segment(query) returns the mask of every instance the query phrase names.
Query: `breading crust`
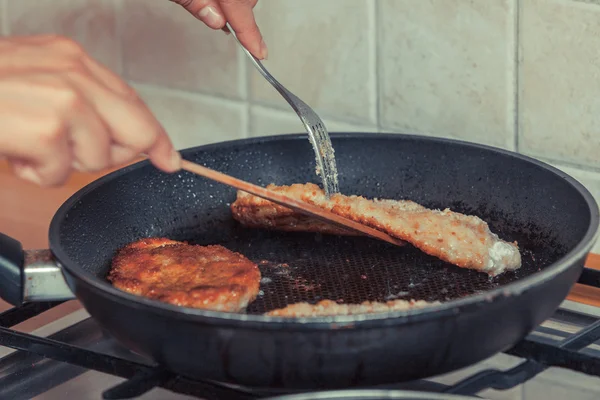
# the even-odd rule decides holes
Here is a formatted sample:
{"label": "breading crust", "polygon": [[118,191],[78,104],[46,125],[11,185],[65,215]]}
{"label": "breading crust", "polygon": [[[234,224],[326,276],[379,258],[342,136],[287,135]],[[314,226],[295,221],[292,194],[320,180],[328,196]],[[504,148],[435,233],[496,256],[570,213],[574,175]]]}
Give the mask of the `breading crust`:
{"label": "breading crust", "polygon": [[231,209],[236,220],[243,222],[244,226],[251,228],[270,228],[282,231],[297,232],[315,232],[326,234],[346,236],[356,236],[360,234],[352,230],[347,230],[343,228],[300,213],[272,202],[268,202],[244,192],[238,191],[237,196],[237,201],[232,204]]}
{"label": "breading crust", "polygon": [[312,304],[304,302],[291,304],[284,308],[278,309],[265,313],[268,316],[291,317],[291,318],[306,317],[334,316],[339,315],[350,315],[374,313],[380,313],[396,311],[402,311],[430,306],[435,304],[439,304],[438,302],[432,303],[424,301],[409,300],[411,301],[397,299],[385,302],[372,302],[368,301],[358,304],[340,304],[331,300],[322,300],[315,304]]}
{"label": "breading crust", "polygon": [[258,295],[261,276],[258,266],[242,255],[231,251],[219,245],[199,246],[162,238],[145,238],[129,244],[119,250],[113,260],[107,279],[116,287],[127,292],[180,306],[220,311],[236,312],[243,311],[250,302]]}
{"label": "breading crust", "polygon": [[[403,200],[371,200],[358,196],[346,196],[338,193],[327,199],[323,190],[313,183],[287,186],[270,185],[266,188],[305,202],[321,207],[339,215],[382,231],[396,238],[410,243],[424,252],[460,267],[478,270],[493,276],[500,274],[505,271],[518,269],[521,265],[521,257],[517,244],[504,241],[489,229],[488,224],[479,218],[448,210],[431,210],[411,201]],[[237,198],[231,206],[233,217],[245,226],[282,230],[299,230],[303,226],[309,226],[314,230],[322,225],[308,223],[293,226],[288,223],[299,219],[299,214],[291,210],[247,193],[238,191]]]}

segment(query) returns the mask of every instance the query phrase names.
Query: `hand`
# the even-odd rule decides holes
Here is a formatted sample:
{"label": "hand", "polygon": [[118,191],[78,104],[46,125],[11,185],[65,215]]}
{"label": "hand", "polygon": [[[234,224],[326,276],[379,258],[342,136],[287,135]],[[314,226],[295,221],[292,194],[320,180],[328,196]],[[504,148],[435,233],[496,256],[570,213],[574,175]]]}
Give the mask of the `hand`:
{"label": "hand", "polygon": [[132,88],[107,69],[89,57],[81,47],[70,39],[53,35],[4,38],[0,39],[0,157],[6,157],[18,176],[44,186],[51,186],[63,183],[73,169],[84,171],[96,171],[120,165],[134,159],[142,153],[146,153],[155,166],[167,172],[173,172],[179,169],[181,160],[162,127]]}
{"label": "hand", "polygon": [[266,59],[268,51],[254,17],[253,9],[259,0],[169,0],[181,5],[212,29],[223,29],[225,26],[225,22],[229,22],[235,32],[237,37],[247,50],[259,59]]}

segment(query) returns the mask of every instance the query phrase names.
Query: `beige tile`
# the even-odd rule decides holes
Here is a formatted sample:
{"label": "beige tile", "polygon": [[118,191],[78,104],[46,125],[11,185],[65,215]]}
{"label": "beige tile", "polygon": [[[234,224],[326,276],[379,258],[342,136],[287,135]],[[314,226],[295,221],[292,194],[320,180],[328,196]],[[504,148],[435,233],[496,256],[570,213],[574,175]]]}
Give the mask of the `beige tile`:
{"label": "beige tile", "polygon": [[96,59],[118,73],[120,72],[119,41],[116,32],[116,18],[113,0],[8,0],[6,4],[7,19],[9,23],[9,31],[11,35],[28,35],[50,33],[60,34],[71,38],[81,43],[88,53]]}
{"label": "beige tile", "polygon": [[[258,106],[251,106],[250,111],[250,117],[249,132],[250,136],[256,136],[273,135],[293,133],[305,133],[305,129],[297,115],[292,111],[285,111]],[[377,126],[373,124],[371,125],[364,125],[348,122],[334,120],[321,116],[321,117],[329,132],[378,132]]]}
{"label": "beige tile", "polygon": [[400,129],[396,129],[384,127],[380,127],[379,130],[380,133],[384,133],[403,134],[416,134],[413,132],[405,132],[404,130]]}
{"label": "beige tile", "polygon": [[417,133],[457,138],[512,149],[514,145],[515,95],[515,21],[513,0],[477,0],[473,1],[455,0],[382,0],[377,2],[379,6],[379,56],[380,120],[384,128],[396,128],[407,133]]}
{"label": "beige tile", "polygon": [[520,31],[521,41],[520,72],[520,130],[519,150],[529,154],[599,167],[600,161],[600,67],[597,50],[600,46],[600,9],[599,5],[570,1],[542,0],[529,0],[522,3]]}
{"label": "beige tile", "polygon": [[226,36],[223,32],[211,30],[178,5],[168,1],[128,0],[122,2],[121,24],[123,47],[124,76],[138,82],[156,84],[169,87],[220,95],[233,98],[243,98],[245,93],[245,84],[242,72],[241,54],[233,38]]}
{"label": "beige tile", "polygon": [[[598,204],[600,205],[600,173],[596,172],[587,171],[554,163],[553,162],[553,166],[561,170],[577,180],[586,187],[595,198]],[[600,240],[596,242],[596,243],[591,252],[600,253]]]}
{"label": "beige tile", "polygon": [[586,3],[595,4],[600,4],[600,0],[572,0],[575,1]]}
{"label": "beige tile", "polygon": [[[329,114],[358,121],[376,122],[375,70],[374,63],[374,13],[373,2],[369,0],[264,0],[259,2],[256,9],[257,19],[269,50],[269,58],[264,64],[280,82],[312,107]],[[253,67],[249,66],[251,98],[267,104],[288,107],[280,96]]]}
{"label": "beige tile", "polygon": [[556,368],[550,368],[539,375],[534,379],[524,384],[524,400],[535,400],[539,399],[548,400],[562,400],[566,399],[573,400],[595,400],[600,398],[600,378],[593,377],[567,370]]}
{"label": "beige tile", "polygon": [[378,133],[378,127],[374,124],[370,124],[356,123],[349,121],[340,121],[329,119],[326,116],[323,120],[327,127],[328,131],[333,132],[353,132],[374,133]]}
{"label": "beige tile", "polygon": [[246,107],[240,102],[212,98],[201,95],[137,84],[133,84],[148,106],[163,125],[170,136],[176,148],[181,149],[222,141],[242,138],[246,136]]}

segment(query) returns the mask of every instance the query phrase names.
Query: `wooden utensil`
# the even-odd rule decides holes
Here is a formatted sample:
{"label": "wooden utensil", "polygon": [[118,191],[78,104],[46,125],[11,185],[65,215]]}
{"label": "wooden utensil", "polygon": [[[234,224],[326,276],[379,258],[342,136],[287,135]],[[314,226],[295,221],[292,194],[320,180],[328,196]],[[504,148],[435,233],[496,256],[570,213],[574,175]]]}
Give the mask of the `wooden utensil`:
{"label": "wooden utensil", "polygon": [[345,218],[313,205],[294,199],[290,197],[244,181],[211,169],[183,159],[181,168],[187,171],[221,183],[273,202],[301,213],[306,214],[319,219],[363,234],[399,246],[404,245],[405,243],[382,232]]}

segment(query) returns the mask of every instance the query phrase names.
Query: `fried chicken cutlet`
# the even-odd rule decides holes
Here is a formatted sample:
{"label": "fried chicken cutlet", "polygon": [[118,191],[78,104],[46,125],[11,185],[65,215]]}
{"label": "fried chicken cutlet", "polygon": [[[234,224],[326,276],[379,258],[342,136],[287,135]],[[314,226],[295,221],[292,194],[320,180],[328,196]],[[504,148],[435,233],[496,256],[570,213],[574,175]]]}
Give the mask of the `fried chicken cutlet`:
{"label": "fried chicken cutlet", "polygon": [[368,301],[358,304],[340,304],[331,300],[322,300],[315,304],[311,304],[306,302],[294,303],[283,308],[264,313],[268,316],[293,317],[315,317],[326,316],[349,315],[398,311],[427,307],[435,304],[439,304],[438,302],[432,303],[421,300],[409,300],[411,301],[397,299],[385,302],[374,302]]}
{"label": "fried chicken cutlet", "polygon": [[[328,199],[323,190],[313,183],[286,186],[267,185],[268,189],[325,209],[336,214],[381,231],[393,237],[410,243],[425,253],[439,258],[460,267],[477,270],[495,276],[505,271],[518,269],[521,265],[521,257],[517,244],[504,241],[489,229],[488,224],[479,218],[448,210],[432,210],[408,200],[392,200],[378,199],[370,200],[360,196],[336,194]],[[233,217],[243,225],[250,227],[280,230],[300,230],[307,225],[314,228],[321,226],[308,222],[308,217],[302,216],[303,225],[294,225],[296,220],[302,220],[299,213],[242,191],[238,191],[236,200],[231,206]]]}
{"label": "fried chicken cutlet", "polygon": [[236,312],[243,311],[258,295],[261,276],[258,266],[243,256],[218,245],[202,246],[189,244],[162,238],[146,238],[129,244],[119,250],[113,259],[108,279],[115,287],[130,293],[180,306],[219,311]]}
{"label": "fried chicken cutlet", "polygon": [[267,201],[238,190],[237,195],[237,200],[231,206],[235,219],[241,222],[247,227],[260,228],[272,228],[280,231],[299,232],[310,232],[344,236],[356,236],[361,235],[361,233],[335,225],[307,215],[299,213],[293,210],[272,202]]}

